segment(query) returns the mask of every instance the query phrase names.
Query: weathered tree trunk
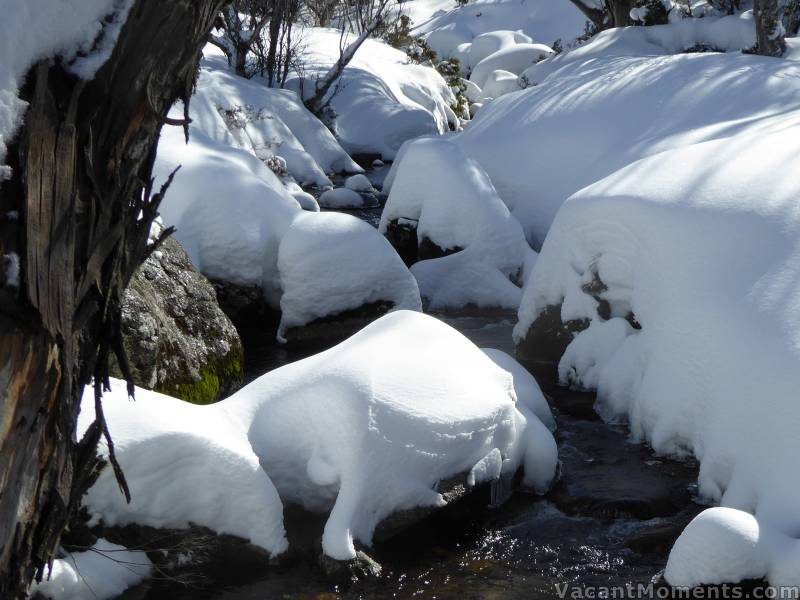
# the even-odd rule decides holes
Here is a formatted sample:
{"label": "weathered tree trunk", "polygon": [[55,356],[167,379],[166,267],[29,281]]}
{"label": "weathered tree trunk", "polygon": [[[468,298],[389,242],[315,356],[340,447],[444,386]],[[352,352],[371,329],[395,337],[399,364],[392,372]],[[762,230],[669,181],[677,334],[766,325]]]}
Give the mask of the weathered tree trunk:
{"label": "weathered tree trunk", "polygon": [[592,3],[585,0],[570,0],[592,23],[597,31],[615,27],[619,27],[626,26],[631,24],[630,15],[630,11],[633,5],[633,0],[605,0],[604,8],[598,8]]}
{"label": "weathered tree trunk", "polygon": [[613,27],[622,27],[631,25],[630,12],[633,6],[633,0],[607,0],[608,9],[611,15]]}
{"label": "weathered tree trunk", "polygon": [[756,23],[757,42],[756,52],[761,55],[777,57],[782,56],[786,49],[785,33],[781,18],[781,13],[779,0],[755,0],[753,10]]}
{"label": "weathered tree trunk", "polygon": [[67,73],[57,60],[33,66],[21,94],[29,103],[22,129],[8,151],[12,177],[0,185],[0,255],[5,263],[0,276],[0,599],[25,597],[30,580],[40,574],[56,548],[67,520],[97,472],[96,443],[107,431],[99,418],[78,444],[75,428],[82,390],[92,377],[106,377],[108,354],[119,350],[119,307],[122,291],[148,250],[148,234],[161,194],[151,194],[150,180],[158,134],[171,104],[179,97],[188,98],[202,45],[224,0],[171,0],[167,2],[136,0],[110,59],[92,81],[84,82]]}

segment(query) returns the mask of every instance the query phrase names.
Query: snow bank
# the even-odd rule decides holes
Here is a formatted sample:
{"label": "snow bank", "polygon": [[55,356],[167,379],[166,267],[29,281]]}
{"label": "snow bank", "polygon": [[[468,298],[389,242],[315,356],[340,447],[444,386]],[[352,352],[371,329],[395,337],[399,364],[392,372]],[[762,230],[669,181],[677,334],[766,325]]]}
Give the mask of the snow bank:
{"label": "snow bank", "polygon": [[[520,226],[498,196],[491,182],[477,162],[464,155],[457,146],[444,139],[423,139],[404,145],[401,159],[386,183],[391,190],[381,218],[380,231],[386,233],[391,221],[417,222],[417,235],[420,245],[427,239],[443,250],[461,250],[448,256],[417,262],[412,268],[422,295],[432,309],[457,308],[472,304],[483,307],[496,306],[515,308],[519,305],[522,290],[512,281],[521,281],[525,262],[530,252]],[[432,171],[437,174],[435,178],[423,175]]]}
{"label": "snow bank", "polygon": [[[459,58],[466,67],[471,68],[490,53],[499,50],[510,38],[513,43],[528,43],[534,40],[550,45],[560,38],[565,46],[584,32],[585,17],[571,2],[564,0],[529,0],[522,2],[515,0],[471,0],[466,6],[457,7],[453,1],[448,6],[434,0],[413,0],[404,4],[412,5],[408,12],[416,25],[414,33],[423,36],[431,47],[441,56]],[[495,33],[494,40],[483,38],[479,40],[479,35]],[[479,45],[474,50],[470,47],[473,43]],[[512,37],[507,34],[517,34]]]}
{"label": "snow bank", "polygon": [[[283,506],[274,486],[259,464],[259,460],[241,430],[221,413],[218,405],[198,406],[137,387],[135,402],[129,400],[124,382],[113,379],[111,392],[104,395],[103,408],[114,441],[116,454],[127,480],[131,494],[131,504],[126,504],[110,467],[106,467],[82,502],[96,522],[100,520],[110,526],[134,523],[155,527],[182,528],[192,523],[223,533],[239,536],[275,555],[282,553],[288,547],[283,528]],[[86,388],[79,420],[79,430],[85,430],[94,419],[94,401],[92,388]]]}
{"label": "snow bank", "polygon": [[231,71],[218,49],[208,45],[203,52],[207,57],[203,60],[196,90],[190,106],[190,113],[194,123],[216,141],[248,150],[264,162],[276,155],[285,160],[289,174],[301,184],[323,186],[332,185],[326,174],[336,172],[359,173],[363,171],[341,147],[329,130],[312,114],[307,110],[294,91],[268,88],[260,79],[247,80]]}
{"label": "snow bank", "polygon": [[[599,412],[607,419],[627,418],[634,438],[648,441],[659,454],[694,454],[700,462],[699,493],[728,506],[753,513],[759,521],[790,535],[800,528],[796,458],[800,454],[798,390],[800,386],[800,213],[797,209],[800,183],[789,175],[797,169],[800,143],[795,117],[788,113],[775,133],[751,132],[669,151],[638,161],[572,196],[557,214],[526,290],[514,336],[519,343],[545,306],[561,305],[562,320],[592,318],[592,326],[574,337],[559,367],[587,387],[597,386]],[[601,299],[611,320],[603,322],[597,311]],[[641,330],[622,322],[633,315]],[[768,69],[771,63],[755,59],[756,65]],[[730,124],[725,133],[734,134],[737,128]],[[788,64],[780,73],[795,72]],[[779,85],[793,87],[784,78]]]}
{"label": "snow bank", "polygon": [[[702,141],[783,128],[799,120],[796,99],[800,93],[800,64],[750,55],[713,53],[642,57],[612,57],[568,62],[534,87],[500,97],[482,108],[467,130],[450,138],[470,157],[475,159],[490,177],[498,193],[519,220],[532,246],[539,248],[562,202],[580,189],[641,158]],[[432,166],[418,173],[421,180],[431,181],[444,176]]]}
{"label": "snow bank", "polygon": [[3,5],[3,18],[0,22],[0,54],[3,58],[0,64],[0,181],[11,174],[5,164],[6,146],[14,138],[28,104],[16,97],[21,79],[35,62],[54,56],[61,56],[76,75],[90,80],[110,55],[121,27],[132,4],[131,0],[43,0],[31,1],[15,0]]}
{"label": "snow bank", "polygon": [[[296,219],[281,241],[278,253],[278,266],[283,293],[280,301],[282,313],[278,334],[279,340],[289,328],[302,326],[320,318],[381,301],[388,302],[396,309],[421,310],[419,291],[415,280],[390,244],[371,225],[351,215],[335,213],[306,213]],[[345,188],[340,189],[358,195]]]}
{"label": "snow bank", "polygon": [[[323,552],[337,560],[355,557],[354,538],[369,545],[375,525],[393,512],[418,506],[441,506],[444,502],[435,485],[457,474],[473,472],[477,484],[481,477],[511,476],[521,465],[525,470],[525,484],[544,492],[556,473],[557,449],[551,433],[523,403],[516,403],[513,378],[458,332],[434,318],[413,311],[399,311],[383,317],[333,349],[266,374],[227,399],[213,405],[197,406],[138,389],[136,403],[127,400],[122,382],[114,382],[104,404],[107,420],[132,491],[132,504],[126,505],[108,468],[88,494],[86,505],[95,518],[114,523],[140,522],[145,524],[178,527],[189,521],[240,536],[276,554],[286,548],[281,519],[281,502],[300,504],[314,511],[330,511],[323,538]],[[84,429],[91,418],[92,393],[85,393],[81,421]]]}
{"label": "snow bank", "polygon": [[[458,120],[450,107],[456,102],[452,91],[442,77],[433,68],[409,63],[405,53],[377,40],[367,39],[345,70],[330,105],[335,113],[334,128],[340,142],[350,154],[380,154],[384,160],[392,160],[403,141],[422,135],[449,131],[449,124],[458,125]],[[306,96],[313,95],[315,78],[323,76],[339,57],[340,31],[331,29],[309,28],[302,31],[305,78],[303,89]],[[300,80],[296,78],[286,83],[288,87],[299,88]]]}
{"label": "snow bank", "polygon": [[84,600],[88,598],[104,600],[116,597],[130,587],[139,583],[150,576],[152,569],[152,564],[144,551],[131,551],[100,538],[92,548],[84,552],[66,553],[65,557],[54,560],[50,571],[46,571],[44,580],[31,586],[31,594],[39,594],[53,600]]}
{"label": "snow bank", "polygon": [[486,85],[487,80],[494,71],[501,70],[520,75],[531,66],[553,54],[552,48],[542,44],[522,43],[496,51],[476,64],[469,79],[482,88]]}

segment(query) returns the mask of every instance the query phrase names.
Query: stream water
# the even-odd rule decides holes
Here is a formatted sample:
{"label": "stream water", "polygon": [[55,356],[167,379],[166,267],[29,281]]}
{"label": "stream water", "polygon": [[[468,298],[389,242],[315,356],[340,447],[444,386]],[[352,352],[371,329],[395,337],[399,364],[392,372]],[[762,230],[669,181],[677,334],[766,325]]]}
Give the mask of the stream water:
{"label": "stream water", "polygon": [[[547,391],[558,422],[557,438],[564,476],[546,497],[517,493],[500,508],[473,507],[442,511],[386,542],[376,545],[370,554],[383,566],[382,576],[341,587],[326,580],[312,560],[297,560],[281,567],[256,569],[233,562],[206,570],[201,579],[185,584],[155,579],[123,595],[126,600],[195,600],[209,598],[224,600],[371,598],[512,599],[554,598],[593,586],[609,588],[650,584],[665,564],[668,550],[685,523],[703,508],[694,498],[695,464],[656,458],[646,447],[630,443],[624,427],[612,427],[600,421],[592,409],[594,396],[551,387]],[[494,347],[513,354],[511,330],[517,316],[509,312],[437,315],[481,347]],[[316,348],[288,351],[257,335],[245,335],[247,380],[322,349]],[[375,225],[381,208],[356,212]]]}

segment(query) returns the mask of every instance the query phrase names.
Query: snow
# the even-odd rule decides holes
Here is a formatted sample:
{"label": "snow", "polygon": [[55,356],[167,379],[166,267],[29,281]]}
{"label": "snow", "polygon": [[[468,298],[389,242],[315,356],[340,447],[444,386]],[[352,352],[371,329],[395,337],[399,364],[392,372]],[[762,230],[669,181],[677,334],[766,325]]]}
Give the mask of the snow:
{"label": "snow", "polygon": [[525,406],[551,431],[555,431],[556,427],[549,405],[537,382],[528,370],[517,362],[513,357],[502,351],[490,348],[482,348],[483,352],[499,367],[512,374],[514,387],[518,401]]}
{"label": "snow", "polygon": [[[110,526],[134,523],[153,527],[186,528],[191,523],[209,528],[218,533],[239,536],[277,556],[288,548],[283,526],[283,506],[273,484],[264,472],[243,431],[220,411],[220,404],[203,407],[143,389],[136,388],[135,402],[128,398],[124,381],[112,380],[111,392],[104,395],[103,407],[115,447],[116,455],[125,474],[131,494],[131,504],[126,504],[110,467],[106,466],[97,481],[84,498],[83,504],[92,516],[92,524],[101,521]],[[79,430],[84,431],[95,418],[93,389],[86,387],[79,419]]]}
{"label": "snow", "polygon": [[[438,72],[427,66],[410,64],[405,53],[377,40],[367,39],[346,68],[330,104],[335,114],[333,125],[338,140],[350,154],[378,154],[385,160],[392,160],[403,141],[422,135],[447,132],[451,123],[455,126],[459,121],[449,106],[456,104],[453,92]],[[302,30],[304,71],[303,92],[307,98],[313,95],[315,78],[323,76],[339,57],[340,31],[332,29],[309,28]],[[298,77],[287,82],[287,87],[298,89],[301,83]],[[345,42],[352,41],[352,35]]]}
{"label": "snow", "polygon": [[[502,32],[497,38],[516,34],[514,43],[537,41],[550,45],[557,40],[562,40],[565,46],[584,32],[585,17],[569,0],[529,0],[522,2],[515,0],[472,0],[464,7],[456,7],[455,2],[446,3],[439,0],[414,0],[404,5],[412,5],[409,14],[414,22],[416,35],[423,35],[430,46],[442,57],[456,57],[461,59],[463,64],[471,68],[482,58],[488,57],[487,45],[492,52],[500,49],[503,41],[494,48],[494,42],[478,40],[480,35]],[[478,47],[472,53],[469,46],[477,41]]]}
{"label": "snow", "polygon": [[[521,296],[520,286],[512,282],[520,279],[530,250],[525,241],[521,227],[498,196],[491,182],[477,162],[469,158],[447,139],[428,138],[415,141],[404,146],[400,157],[384,184],[384,191],[390,190],[386,205],[381,218],[380,231],[385,233],[391,221],[402,219],[418,222],[417,234],[419,241],[427,238],[442,249],[464,249],[456,254],[418,262],[411,269],[419,284],[420,290],[430,309],[459,308],[472,304],[481,307],[518,307]],[[435,172],[437,177],[425,177],[428,172]]]}
{"label": "snow", "polygon": [[518,76],[510,72],[499,69],[490,73],[484,84],[479,97],[479,101],[485,101],[489,99],[493,99],[501,96],[521,89]]}
{"label": "snow", "polygon": [[470,80],[483,89],[492,72],[499,70],[510,72],[516,75],[521,75],[527,68],[552,55],[552,49],[542,44],[526,43],[521,43],[496,51],[477,63],[470,75]]}
{"label": "snow", "polygon": [[[709,53],[638,57],[616,56],[568,61],[533,87],[502,96],[483,107],[466,130],[448,138],[484,168],[497,192],[517,217],[534,249],[540,247],[560,206],[570,195],[641,158],[707,140],[723,138],[746,132],[770,131],[798,121],[795,99],[800,91],[800,65],[792,61],[783,61],[750,55]],[[417,175],[425,182],[446,176],[430,166]]]}
{"label": "snow", "polygon": [[190,115],[195,123],[214,140],[248,150],[263,161],[275,155],[285,160],[289,174],[304,185],[330,186],[331,182],[326,174],[334,172],[359,173],[363,171],[341,147],[329,130],[304,106],[295,91],[269,88],[259,79],[248,80],[236,75],[228,66],[219,49],[210,45],[205,48],[198,84],[190,105]]}
{"label": "snow", "polygon": [[152,565],[144,551],[131,551],[100,538],[90,550],[82,552],[67,553],[65,557],[53,561],[51,570],[45,572],[45,577],[41,583],[34,583],[31,588],[31,595],[36,593],[53,600],[104,600],[116,597],[130,587],[139,583],[151,575]]}
{"label": "snow", "polygon": [[[212,139],[205,132],[209,125],[192,124],[189,145],[185,143],[183,131],[176,127],[165,127],[162,131],[154,173],[157,182],[163,182],[177,166],[181,166],[161,206],[163,224],[177,227],[175,237],[184,248],[195,266],[208,277],[243,285],[260,285],[267,299],[277,306],[281,288],[277,266],[278,244],[294,218],[302,209],[275,174],[251,152]],[[218,127],[224,127],[222,117],[218,115]]]}
{"label": "snow", "polygon": [[[3,58],[0,64],[0,180],[10,175],[5,159],[8,143],[14,138],[27,104],[17,97],[18,88],[27,71],[35,62],[54,56],[61,56],[69,66],[74,66],[75,75],[90,79],[109,56],[119,31],[119,24],[124,21],[131,4],[130,0],[11,0],[3,5],[3,18],[0,24],[0,54]],[[111,16],[111,23],[104,26],[106,16]],[[96,49],[92,46],[99,37],[101,42]],[[23,26],[35,23],[35,27]]]}
{"label": "snow", "polygon": [[320,318],[381,301],[389,302],[396,309],[421,310],[419,291],[415,280],[387,240],[369,224],[351,215],[327,212],[323,213],[306,213],[297,217],[281,241],[278,252],[278,266],[283,292],[280,303],[282,313],[278,334],[279,340],[289,328],[302,326]]}
{"label": "snow", "polygon": [[371,193],[374,191],[370,181],[364,174],[357,174],[347,178],[345,182],[345,187],[351,190],[358,192]]}
{"label": "snow", "polygon": [[665,573],[666,581],[674,586],[691,587],[707,584],[737,583],[746,579],[756,579],[764,577],[768,570],[768,559],[760,536],[761,532],[757,519],[745,512],[728,508],[716,507],[705,510],[690,523],[675,543],[670,553]]}
{"label": "snow", "polygon": [[319,205],[324,208],[335,209],[361,208],[364,204],[364,199],[358,192],[346,188],[338,188],[325,191],[319,198]]}
{"label": "snow", "polygon": [[[525,470],[524,483],[539,491],[546,490],[556,472],[557,454],[552,434],[524,404],[516,402],[512,376],[493,362],[460,333],[432,317],[411,311],[398,311],[383,317],[332,349],[265,374],[226,400],[207,406],[191,405],[156,393],[136,389],[136,403],[128,400],[123,383],[114,381],[104,401],[105,415],[134,499],[127,506],[107,467],[88,494],[86,505],[92,517],[110,523],[138,522],[155,526],[181,527],[190,522],[251,540],[274,554],[287,549],[282,526],[282,503],[295,503],[315,511],[330,512],[322,539],[323,551],[335,560],[355,557],[354,539],[369,546],[376,523],[396,511],[421,506],[441,506],[445,501],[435,489],[436,483],[459,474],[473,473],[475,481],[497,476],[498,453],[502,477],[511,477],[521,465]],[[92,392],[86,391],[80,422],[85,429],[92,416]]]}
{"label": "snow", "polygon": [[[515,338],[520,341],[535,318],[548,305],[561,305],[562,319],[592,318],[593,326],[573,339],[562,361],[562,375],[567,367],[584,387],[597,386],[599,414],[610,420],[627,419],[634,439],[648,441],[657,453],[676,455],[694,454],[700,462],[699,493],[728,507],[746,511],[788,536],[800,527],[796,465],[800,444],[796,431],[800,418],[796,392],[800,384],[800,291],[797,267],[800,255],[800,183],[784,174],[795,172],[800,149],[796,114],[790,111],[767,120],[772,107],[770,103],[743,132],[730,123],[723,139],[700,142],[645,158],[574,194],[562,206],[545,241],[520,308]],[[597,300],[582,289],[597,278],[607,287],[597,295],[608,303],[612,319],[605,322],[596,314]],[[792,88],[794,67],[776,62],[784,87]],[[620,320],[631,312],[642,329],[629,328]],[[750,57],[752,67],[774,70],[773,63]],[[743,90],[736,103],[747,105],[751,99]],[[751,78],[742,69],[736,77]]]}

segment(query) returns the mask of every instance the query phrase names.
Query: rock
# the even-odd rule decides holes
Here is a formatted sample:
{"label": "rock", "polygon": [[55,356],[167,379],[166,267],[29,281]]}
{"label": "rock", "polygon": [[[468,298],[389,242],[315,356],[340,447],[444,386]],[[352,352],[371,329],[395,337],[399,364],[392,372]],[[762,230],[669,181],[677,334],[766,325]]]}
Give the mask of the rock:
{"label": "rock", "polygon": [[371,181],[363,174],[356,174],[349,177],[345,180],[345,186],[346,188],[356,192],[373,193],[374,191]]}
{"label": "rock", "polygon": [[581,319],[562,322],[560,305],[550,305],[545,308],[529,328],[525,336],[516,346],[516,357],[518,361],[531,371],[540,383],[558,383],[558,364],[567,347],[575,335],[589,326],[589,319]]}
{"label": "rock", "polygon": [[[214,288],[194,267],[176,240],[169,238],[145,262],[135,274],[123,298],[122,309],[122,329],[124,345],[136,385],[199,404],[211,403],[235,390],[241,380],[243,352],[241,342],[236,329],[220,308]],[[122,373],[117,364],[112,364],[112,376],[122,377]]]}
{"label": "rock", "polygon": [[438,258],[462,251],[462,247],[442,248],[427,237],[418,238],[417,231],[417,222],[410,219],[403,218],[390,221],[387,225],[385,236],[408,267],[419,261]]}
{"label": "rock", "polygon": [[320,567],[328,578],[338,583],[345,584],[363,579],[379,577],[382,570],[381,565],[362,551],[358,550],[354,559],[346,561],[339,561],[331,558],[321,553],[318,561]]}
{"label": "rock", "polygon": [[345,311],[317,319],[300,327],[287,329],[284,335],[287,344],[300,344],[324,342],[328,345],[333,345],[349,337],[373,321],[379,318],[391,310],[394,306],[393,302],[379,301],[363,305],[358,308]]}

